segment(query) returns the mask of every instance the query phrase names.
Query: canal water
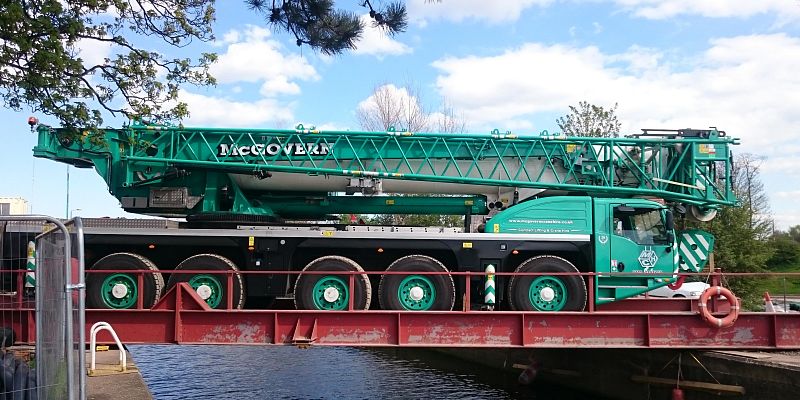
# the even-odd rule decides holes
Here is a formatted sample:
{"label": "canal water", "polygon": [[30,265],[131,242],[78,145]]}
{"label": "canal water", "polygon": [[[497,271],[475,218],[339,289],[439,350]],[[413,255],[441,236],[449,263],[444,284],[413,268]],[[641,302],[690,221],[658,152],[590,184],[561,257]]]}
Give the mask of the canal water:
{"label": "canal water", "polygon": [[130,345],[130,351],[155,400],[182,399],[460,399],[549,399],[572,400],[592,398],[575,390],[539,384],[532,386],[520,386],[516,380],[516,374],[483,368],[461,360],[424,350],[315,347],[300,349],[293,347],[237,346],[145,345]]}

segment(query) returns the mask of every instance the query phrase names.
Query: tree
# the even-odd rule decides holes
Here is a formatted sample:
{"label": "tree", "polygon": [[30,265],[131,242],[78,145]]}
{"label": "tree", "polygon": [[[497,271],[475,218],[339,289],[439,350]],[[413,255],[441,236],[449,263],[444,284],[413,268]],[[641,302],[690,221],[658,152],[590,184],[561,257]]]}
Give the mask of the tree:
{"label": "tree", "polygon": [[[183,47],[195,40],[208,41],[213,39],[211,24],[214,19],[213,0],[189,0],[176,2],[169,0],[95,0],[91,1],[20,0],[5,2],[0,13],[0,38],[3,44],[0,48],[0,91],[6,106],[18,111],[26,104],[34,111],[56,116],[64,126],[100,126],[104,111],[113,115],[121,114],[130,117],[147,116],[154,119],[175,119],[187,115],[186,105],[176,102],[179,86],[186,83],[204,85],[213,84],[214,80],[208,73],[207,66],[217,58],[212,54],[203,54],[196,60],[185,58],[168,58],[158,52],[145,50],[136,46],[128,38],[139,36],[153,37],[175,47]],[[80,55],[79,48],[99,44],[110,45],[113,55],[103,60],[91,62]]]}
{"label": "tree", "polygon": [[[9,0],[0,5],[0,92],[6,107],[20,112],[25,105],[37,112],[55,116],[63,126],[89,128],[101,126],[104,115],[120,115],[130,118],[145,118],[152,121],[178,120],[189,115],[186,105],[178,101],[179,88],[185,84],[212,85],[216,82],[208,72],[209,65],[216,60],[216,54],[204,53],[195,58],[173,58],[165,56],[163,51],[144,48],[141,41],[155,39],[175,48],[183,48],[195,41],[213,41],[212,23],[215,17],[214,0]],[[306,45],[325,54],[339,54],[354,47],[364,28],[357,14],[334,8],[334,0],[244,0],[253,10],[263,13],[273,28],[294,34],[297,45]],[[356,2],[368,9],[374,24],[392,35],[404,31],[407,25],[406,8],[402,2],[391,2],[382,8],[375,8],[369,0]],[[99,44],[110,46],[110,56],[102,60],[90,60],[80,55],[80,49]]]}
{"label": "tree", "polygon": [[798,225],[790,227],[787,233],[793,240],[800,243],[800,225]]}
{"label": "tree", "polygon": [[[773,250],[767,239],[771,230],[771,224],[768,219],[769,210],[764,188],[760,180],[759,161],[750,154],[744,154],[737,157],[733,164],[731,174],[731,186],[743,206],[722,208],[714,220],[699,227],[714,233],[716,242],[714,253],[716,265],[722,268],[724,272],[740,273],[759,272],[765,271],[768,260],[773,256]],[[749,308],[753,308],[760,303],[760,296],[764,293],[760,290],[757,279],[746,277],[730,277],[727,282],[736,295],[742,298],[745,305]]]}
{"label": "tree", "polygon": [[413,84],[409,84],[399,87],[392,84],[383,84],[375,87],[369,98],[360,104],[356,111],[356,115],[361,129],[369,131],[385,131],[391,128],[399,130],[403,129],[412,132],[428,131],[429,115],[422,102],[419,87]]}
{"label": "tree", "polygon": [[800,261],[800,244],[796,241],[787,233],[777,233],[770,238],[769,242],[774,251],[772,255],[767,261],[767,265],[771,268],[776,268],[797,265]]}
{"label": "tree", "polygon": [[569,106],[570,112],[565,116],[558,118],[556,121],[562,133],[568,136],[607,137],[617,136],[620,130],[621,126],[615,113],[618,105],[615,103],[613,107],[606,109],[604,107],[591,104],[585,101],[580,101],[577,107],[573,106]]}
{"label": "tree", "polygon": [[[346,50],[355,48],[364,28],[357,14],[334,8],[334,1],[330,0],[246,0],[247,4],[253,9],[265,15],[268,23],[280,30],[287,31],[294,35],[298,46],[307,45],[329,55],[339,54]],[[407,24],[406,8],[402,2],[391,2],[379,9],[374,8],[370,0],[360,1],[362,6],[368,8],[375,25],[384,29],[390,35],[405,31]]]}
{"label": "tree", "polygon": [[432,118],[433,120],[433,126],[436,132],[443,133],[464,133],[467,131],[465,119],[456,113],[455,109],[446,101],[442,105],[439,112],[435,113]]}
{"label": "tree", "polygon": [[760,169],[762,160],[751,154],[745,153],[738,156],[734,164],[731,172],[737,197],[748,217],[748,221],[751,228],[757,235],[757,239],[765,239],[771,234],[773,223],[770,213],[769,204],[769,199],[763,184],[760,179]]}

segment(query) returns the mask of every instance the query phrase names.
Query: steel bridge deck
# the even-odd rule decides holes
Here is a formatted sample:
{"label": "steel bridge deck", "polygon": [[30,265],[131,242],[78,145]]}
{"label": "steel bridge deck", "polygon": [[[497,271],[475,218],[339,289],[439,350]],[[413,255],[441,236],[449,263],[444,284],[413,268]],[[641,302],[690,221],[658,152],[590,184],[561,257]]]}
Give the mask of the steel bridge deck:
{"label": "steel bridge deck", "polygon": [[[557,312],[450,311],[446,312],[373,311],[225,310],[211,310],[187,284],[180,284],[168,292],[152,310],[86,310],[86,328],[99,321],[110,322],[124,343],[280,345],[310,346],[464,347],[597,348],[789,349],[800,349],[800,314],[784,313],[741,313],[733,327],[718,329],[705,323],[695,311],[696,301],[672,299],[651,299],[629,300],[607,305],[594,312]],[[20,342],[33,342],[35,338],[35,312],[31,307],[15,308],[7,303],[0,311],[5,322],[11,322]],[[646,304],[651,311],[630,311]],[[101,334],[99,341],[111,340]]]}

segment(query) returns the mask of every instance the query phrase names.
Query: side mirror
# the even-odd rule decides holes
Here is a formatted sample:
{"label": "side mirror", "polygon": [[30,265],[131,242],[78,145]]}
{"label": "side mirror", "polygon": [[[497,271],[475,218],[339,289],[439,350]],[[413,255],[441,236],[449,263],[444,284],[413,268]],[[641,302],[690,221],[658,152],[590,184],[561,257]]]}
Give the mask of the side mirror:
{"label": "side mirror", "polygon": [[666,229],[669,231],[673,231],[675,227],[674,224],[674,216],[672,212],[673,211],[667,210],[666,213],[665,217],[665,221]]}

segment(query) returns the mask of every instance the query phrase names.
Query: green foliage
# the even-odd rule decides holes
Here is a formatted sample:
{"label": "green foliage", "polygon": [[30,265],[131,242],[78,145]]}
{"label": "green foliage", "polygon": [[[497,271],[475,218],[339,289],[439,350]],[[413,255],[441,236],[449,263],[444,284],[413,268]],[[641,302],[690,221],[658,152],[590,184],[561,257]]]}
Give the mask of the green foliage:
{"label": "green foliage", "polygon": [[414,214],[389,214],[385,215],[377,215],[370,219],[368,223],[372,225],[412,226],[430,226],[453,227],[459,227],[463,226],[463,216],[453,215],[436,215]]}
{"label": "green foliage", "polygon": [[[731,173],[732,187],[742,206],[722,208],[712,222],[696,226],[712,233],[716,241],[714,253],[716,266],[721,267],[724,273],[746,273],[766,271],[767,262],[772,256],[774,252],[767,239],[771,230],[771,221],[767,216],[769,211],[765,192],[759,176],[760,172],[758,160],[747,154],[742,154],[735,159]],[[732,291],[743,300],[744,305],[749,309],[757,308],[763,294],[762,280],[750,277],[730,277],[727,282]]]}
{"label": "green foliage", "polygon": [[790,227],[787,233],[792,239],[799,243],[800,243],[800,225],[798,225]]}
{"label": "green foliage", "polygon": [[[214,84],[214,80],[208,73],[208,67],[217,57],[212,54],[203,54],[196,60],[185,58],[168,58],[158,52],[144,50],[134,45],[128,38],[145,36],[160,39],[172,47],[183,47],[195,40],[212,41],[211,24],[214,19],[214,0],[149,0],[145,1],[107,0],[62,1],[58,0],[17,0],[5,2],[0,13],[0,37],[4,45],[0,48],[0,92],[7,107],[19,111],[27,104],[33,111],[55,116],[65,127],[97,127],[102,124],[104,112],[134,118],[145,116],[152,120],[176,119],[188,115],[186,105],[176,101],[179,86],[186,83],[203,85]],[[79,55],[79,48],[106,45],[112,50],[108,58],[91,63]]]}
{"label": "green foliage", "polygon": [[580,101],[577,107],[573,106],[569,106],[570,112],[566,116],[558,118],[556,121],[562,133],[568,136],[603,137],[616,137],[621,129],[621,125],[616,115],[617,104],[607,109],[601,106],[591,104],[585,101]]}
{"label": "green foliage", "polygon": [[[766,268],[766,262],[772,255],[772,250],[767,242],[757,238],[764,233],[749,225],[750,216],[745,207],[728,207],[721,210],[715,219],[703,227],[714,235],[716,240],[714,254],[716,267],[721,267],[724,273],[737,273],[764,272]],[[746,277],[729,277],[727,283],[731,289],[738,297],[742,298],[745,305],[752,309],[760,300],[762,292],[756,278]]]}
{"label": "green foliage", "polygon": [[771,257],[767,260],[767,265],[772,269],[778,267],[800,264],[800,242],[796,241],[787,233],[777,233],[770,238],[769,245],[773,248],[774,252]]}
{"label": "green foliage", "polygon": [[[800,295],[800,277],[793,275],[774,275],[776,276],[771,276],[759,282],[759,287],[761,292],[768,291],[774,300],[778,300],[783,294],[790,295]],[[800,265],[797,264],[793,265],[787,265],[771,268],[769,272],[772,273],[795,273],[800,272]]]}
{"label": "green foliage", "polygon": [[[339,54],[346,50],[355,48],[364,28],[358,14],[334,8],[334,0],[282,0],[278,1],[256,0],[245,0],[250,8],[264,15],[268,23],[277,29],[286,31],[294,35],[298,46],[307,45],[329,55]],[[383,28],[388,34],[393,35],[406,29],[407,25],[406,9],[404,4],[400,2],[390,2],[382,8],[376,9],[369,0],[358,3],[370,10],[370,15],[374,25]]]}
{"label": "green foliage", "polygon": [[463,226],[463,217],[456,215],[423,215],[401,214],[386,214],[370,215],[354,214],[355,223],[351,214],[342,214],[339,218],[339,223],[344,224],[358,224],[388,226],[431,226],[454,227],[459,227]]}

